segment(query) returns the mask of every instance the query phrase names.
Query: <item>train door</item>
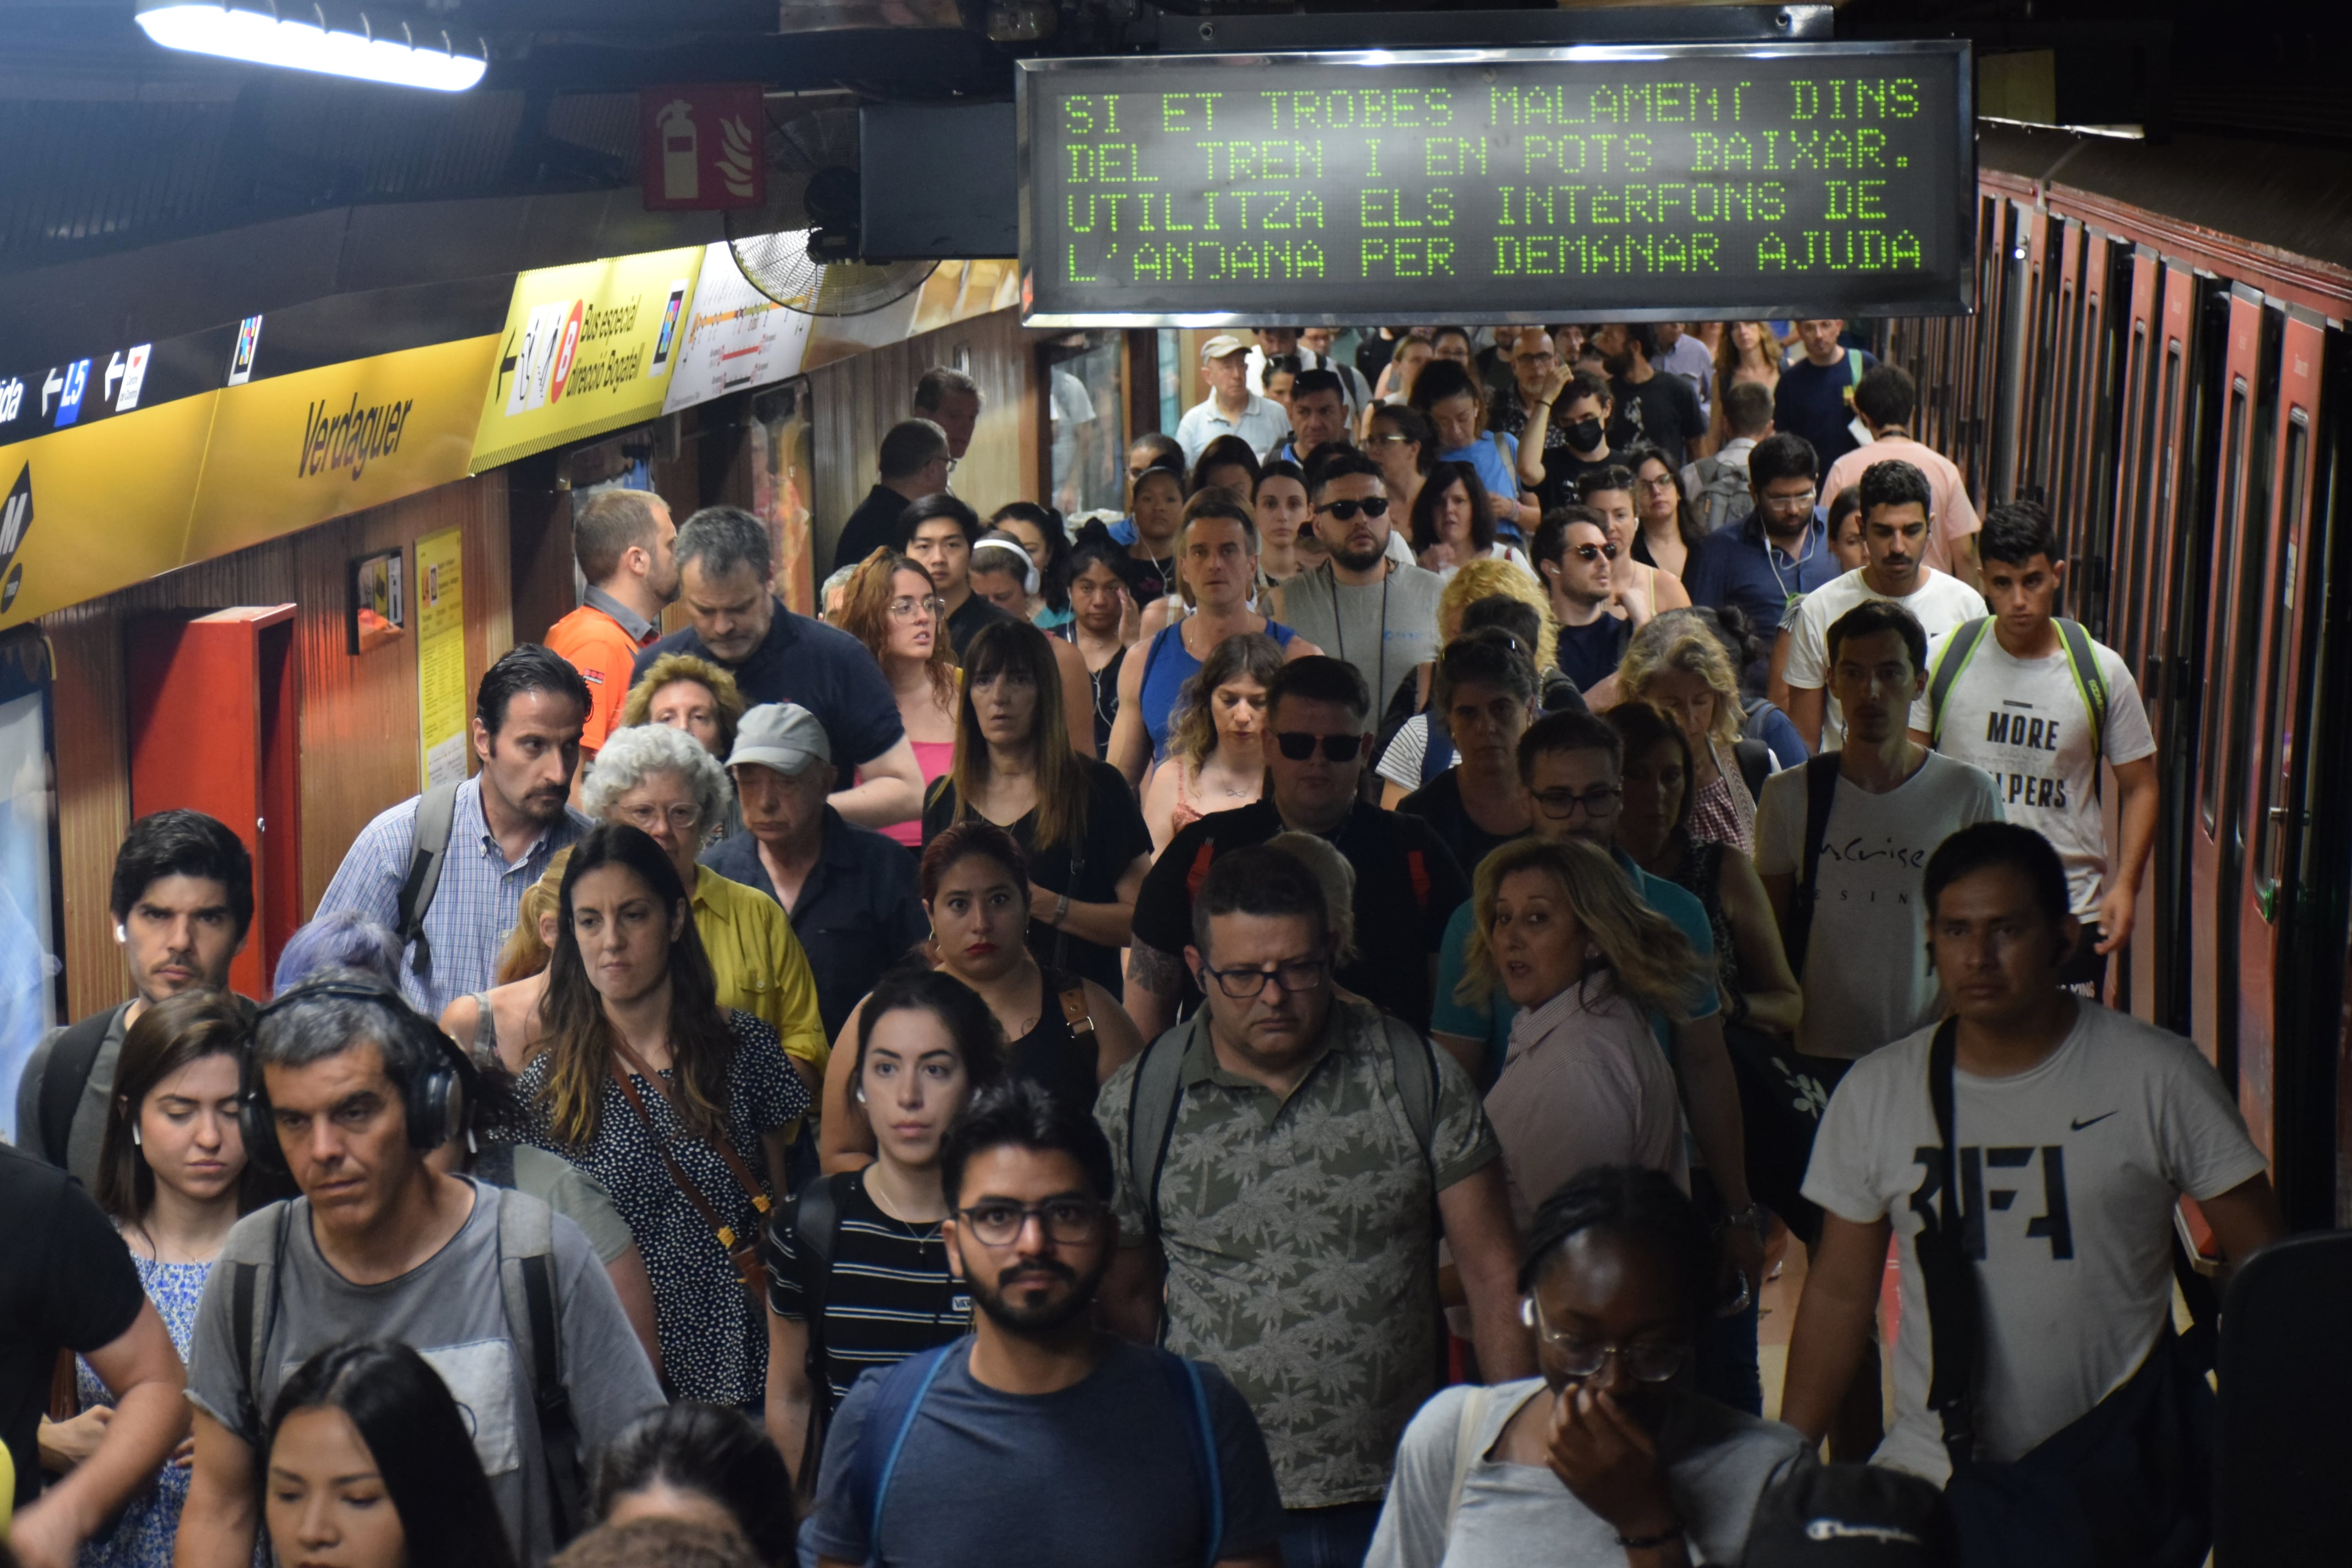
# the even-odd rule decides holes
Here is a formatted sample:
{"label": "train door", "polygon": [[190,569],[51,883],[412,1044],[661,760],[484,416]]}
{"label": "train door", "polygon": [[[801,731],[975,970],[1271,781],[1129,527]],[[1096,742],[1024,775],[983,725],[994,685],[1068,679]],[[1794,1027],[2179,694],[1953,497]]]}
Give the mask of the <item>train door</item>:
{"label": "train door", "polygon": [[2027,360],[2035,300],[2034,210],[2017,201],[2002,202],[2003,244],[1994,268],[2001,282],[1998,308],[1989,318],[1993,329],[1979,335],[1984,353],[1990,358],[1986,379],[1992,416],[1990,447],[1980,458],[1981,486],[1973,492],[1983,505],[2016,499],[2019,492],[2021,417],[2028,380]]}
{"label": "train door", "polygon": [[2323,558],[2310,529],[2321,415],[2326,342],[2325,323],[2301,310],[2285,311],[2272,304],[2263,310],[2264,333],[2276,336],[2272,431],[2259,437],[2268,452],[2266,552],[2246,563],[2256,616],[2241,632],[2255,647],[2234,653],[2252,666],[2243,724],[2243,795],[2230,822],[2244,865],[2236,910],[2222,912],[2237,928],[2239,1094],[2250,1130],[2285,1186],[2291,1173],[2303,1184],[2324,1180],[2332,1211],[2332,1172],[2313,1173],[2306,1151],[2294,1150],[2305,1107],[2297,1102],[2299,1056],[2327,1035],[2286,1035],[2280,1026],[2295,1012],[2291,998],[2306,983],[2283,962],[2293,949],[2313,947],[2296,929],[2317,915],[2305,901],[2294,852],[2310,824],[2300,790],[2314,710],[2309,704],[2320,609],[2315,572]]}
{"label": "train door", "polygon": [[2102,639],[2114,643],[2110,624],[2116,437],[2116,339],[2108,308],[2111,299],[2129,297],[2129,275],[2106,235],[2078,225],[2072,231],[2079,239],[2072,359],[2074,368],[2065,404],[2066,476],[2061,503],[2070,521],[2074,565],[2069,569],[2072,613]]}
{"label": "train door", "polygon": [[2189,824],[2189,907],[2209,916],[2191,920],[2191,1034],[2209,1049],[2226,1083],[2239,1084],[2240,942],[2235,913],[2243,879],[2245,846],[2238,817],[2243,806],[2258,658],[2267,616],[2262,599],[2271,522],[2264,487],[2270,455],[2263,437],[2269,422],[2265,381],[2266,311],[2260,293],[2235,284],[2227,300],[2227,342],[2214,385],[2221,407],[2209,571],[2214,595],[2203,640],[2204,704],[2200,716],[2194,792]]}
{"label": "train door", "polygon": [[[2080,298],[2084,256],[2081,223],[2053,218],[2051,240],[2053,309],[2045,336],[2050,367],[2043,380],[2049,397],[2036,428],[2042,445],[2037,478],[2042,489],[2042,500],[2070,560],[2081,561],[2079,515],[2074,505],[2074,440],[2080,425],[2079,389],[2082,376]],[[2079,564],[2069,575],[2080,574]]]}

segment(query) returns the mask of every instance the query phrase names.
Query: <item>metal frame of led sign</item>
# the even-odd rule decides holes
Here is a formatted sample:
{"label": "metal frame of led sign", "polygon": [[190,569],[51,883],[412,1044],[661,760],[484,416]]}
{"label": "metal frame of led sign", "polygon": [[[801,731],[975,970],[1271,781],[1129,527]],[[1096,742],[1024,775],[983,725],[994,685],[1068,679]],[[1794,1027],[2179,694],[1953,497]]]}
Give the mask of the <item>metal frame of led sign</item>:
{"label": "metal frame of led sign", "polygon": [[464,91],[479,82],[488,67],[488,47],[479,37],[457,36],[426,22],[412,23],[396,13],[318,0],[280,5],[276,0],[141,0],[135,19],[151,38],[163,47],[257,64],[441,91]]}
{"label": "metal frame of led sign", "polygon": [[[1037,229],[1033,205],[1033,95],[1062,71],[1111,68],[1134,75],[1137,91],[1150,91],[1152,72],[1227,68],[1236,72],[1332,66],[1361,68],[1711,59],[1863,60],[1956,56],[1953,134],[1960,165],[1954,194],[1954,246],[1961,293],[1874,305],[1874,316],[1968,314],[1974,310],[1977,209],[1972,71],[1966,42],[1940,39],[1874,42],[1768,42],[1348,50],[1021,59],[1016,79],[1021,268],[1024,307],[1034,287]],[[1546,308],[1500,311],[1443,305],[1428,310],[1321,311],[1310,304],[1283,307],[1278,313],[1286,323],[1341,327],[1374,315],[1386,325],[1539,323],[1574,318],[1573,279],[1555,279],[1544,289],[1554,297]],[[1270,317],[1262,307],[1242,311],[1184,312],[1070,310],[1024,314],[1024,325],[1055,329],[1083,327],[1245,328]],[[1821,301],[1800,299],[1632,308],[1612,305],[1605,313],[1614,320],[1778,320],[1803,314]]]}

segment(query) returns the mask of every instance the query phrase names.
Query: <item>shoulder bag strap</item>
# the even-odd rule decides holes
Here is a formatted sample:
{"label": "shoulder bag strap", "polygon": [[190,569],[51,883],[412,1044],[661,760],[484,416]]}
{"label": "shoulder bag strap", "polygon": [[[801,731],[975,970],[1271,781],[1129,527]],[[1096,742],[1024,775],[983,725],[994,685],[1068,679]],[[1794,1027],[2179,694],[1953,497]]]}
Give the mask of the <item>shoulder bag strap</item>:
{"label": "shoulder bag strap", "polygon": [[1220,1560],[1225,1530],[1224,1493],[1223,1489],[1222,1462],[1203,1382],[1196,1363],[1166,1351],[1154,1352],[1159,1370],[1183,1422],[1202,1495],[1199,1500],[1203,1527],[1202,1568],[1212,1568]]}
{"label": "shoulder bag strap", "polygon": [[1477,1436],[1491,1405],[1493,1390],[1490,1384],[1471,1386],[1461,1410],[1456,1434],[1452,1478],[1445,1506],[1444,1537],[1450,1542],[1469,1472],[1478,1455]]}
{"label": "shoulder bag strap", "polygon": [[1057,994],[1060,1008],[1073,1037],[1094,1037],[1096,1031],[1083,983],[1065,986]]}
{"label": "shoulder bag strap", "polygon": [[837,1248],[841,1211],[834,1176],[824,1175],[809,1182],[790,1200],[787,1214],[771,1221],[772,1225],[788,1221],[793,1236],[796,1273],[805,1313],[806,1352],[803,1365],[810,1387],[809,1412],[796,1489],[804,1504],[813,1500],[822,1457],[823,1437],[831,1397],[824,1326],[827,1283]]}
{"label": "shoulder bag strap", "polygon": [[1930,1047],[1927,1087],[1937,1133],[1936,1180],[1941,1206],[1926,1208],[1915,1248],[1928,1310],[1932,1368],[1927,1404],[1941,1418],[1944,1442],[1956,1472],[1974,1463],[1974,1381],[1979,1348],[1980,1320],[1970,1237],[1973,1215],[1967,1201],[1972,1183],[1957,1139],[1954,1088],[1958,1021],[1948,1018],[1937,1030]]}
{"label": "shoulder bag strap", "polygon": [[1148,1237],[1157,1242],[1160,1231],[1159,1194],[1160,1179],[1182,1099],[1182,1066],[1194,1024],[1171,1029],[1146,1047],[1137,1065],[1131,1100],[1129,1133],[1129,1171],[1145,1214]]}
{"label": "shoulder bag strap", "polygon": [[1957,626],[1939,651],[1931,667],[1927,696],[1930,707],[1930,747],[1939,742],[1948,697],[1979,647],[1989,622],[1989,617],[1976,617]]}
{"label": "shoulder bag strap", "polygon": [[[630,1055],[615,1042],[616,1058],[609,1065],[612,1078],[647,1132],[674,1185],[698,1211],[725,1250],[732,1254],[743,1239],[674,1157],[669,1140],[654,1121],[624,1061]],[[713,1143],[758,1212],[764,1215],[772,1207],[769,1199],[728,1145],[723,1127]],[[631,1063],[667,1102],[657,1076],[631,1058]]]}
{"label": "shoulder bag strap", "polygon": [[867,1414],[848,1481],[849,1499],[867,1525],[867,1561],[877,1563],[886,1562],[878,1540],[888,1490],[897,1465],[929,1391],[950,1360],[968,1342],[961,1338],[908,1358],[881,1374],[873,1408]]}
{"label": "shoulder bag strap", "polygon": [[118,1008],[103,1011],[60,1030],[51,1049],[42,1079],[38,1114],[43,1147],[49,1163],[60,1169],[67,1168],[72,1121]]}
{"label": "shoulder bag strap", "polygon": [[453,827],[457,784],[445,784],[426,790],[418,802],[411,859],[396,900],[394,936],[404,949],[413,945],[412,970],[420,976],[430,971],[431,951],[422,925],[437,890]]}
{"label": "shoulder bag strap", "polygon": [[1807,812],[1804,843],[1797,868],[1798,881],[1791,899],[1791,909],[1785,945],[1791,970],[1801,981],[1819,892],[1819,869],[1838,781],[1838,753],[1830,751],[1809,760],[1806,770]]}
{"label": "shoulder bag strap", "polygon": [[2065,648],[2070,668],[2092,723],[2094,748],[2093,775],[2095,790],[2098,780],[2098,761],[2104,757],[2104,735],[2108,711],[2108,689],[2099,668],[2095,646],[2085,629],[2077,622],[2059,616],[2054,622]]}
{"label": "shoulder bag strap", "polygon": [[519,1340],[520,1360],[527,1370],[539,1426],[552,1511],[553,1539],[561,1544],[588,1523],[583,1448],[561,1366],[561,1325],[551,1260],[553,1244],[551,1210],[526,1194],[504,1192],[498,1195],[498,1240],[500,1284],[509,1333]]}
{"label": "shoulder bag strap", "polygon": [[[1086,834],[1082,825],[1072,825],[1076,836],[1072,838],[1067,889],[1063,890],[1063,896],[1075,901],[1077,898],[1086,866]],[[1069,935],[1065,926],[1057,926],[1051,963],[1055,969],[1066,967]],[[1181,782],[1181,763],[1179,769]]]}

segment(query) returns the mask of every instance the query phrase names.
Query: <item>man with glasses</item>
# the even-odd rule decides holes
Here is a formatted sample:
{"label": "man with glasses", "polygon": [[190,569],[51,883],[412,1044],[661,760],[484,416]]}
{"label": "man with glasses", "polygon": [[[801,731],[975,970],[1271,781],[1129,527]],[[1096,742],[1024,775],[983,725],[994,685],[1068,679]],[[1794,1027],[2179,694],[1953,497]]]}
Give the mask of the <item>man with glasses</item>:
{"label": "man with glasses", "polygon": [[1115,1562],[1162,1568],[1274,1568],[1285,1521],[1265,1442],[1244,1398],[1218,1367],[1123,1341],[1094,1327],[1096,1295],[1124,1237],[1112,1212],[1114,1154],[1084,1108],[1057,1101],[1038,1085],[1016,1079],[978,1094],[948,1133],[940,1156],[942,1184],[952,1209],[940,1229],[950,1267],[967,1283],[975,1307],[971,1334],[856,1382],[829,1425],[817,1503],[801,1535],[802,1552],[824,1568],[953,1563],[971,1568]]}
{"label": "man with glasses", "polygon": [[1615,672],[1636,625],[1615,595],[1614,566],[1620,553],[1599,511],[1576,504],[1548,512],[1534,539],[1534,558],[1559,626],[1556,667],[1582,693]]}
{"label": "man with glasses", "polygon": [[1570,441],[1565,421],[1553,416],[1556,405],[1571,382],[1571,373],[1560,363],[1553,338],[1544,328],[1531,327],[1515,332],[1506,342],[1511,383],[1492,399],[1488,416],[1488,431],[1509,435],[1525,448],[1531,422],[1540,426],[1537,440],[1546,478],[1534,488],[1539,508],[1547,511],[1566,499],[1559,477],[1570,473]]}
{"label": "man with glasses", "polygon": [[1201,994],[1181,955],[1192,941],[1195,892],[1220,857],[1292,829],[1327,837],[1353,866],[1358,956],[1339,970],[1338,983],[1419,1028],[1426,1028],[1432,1009],[1434,958],[1448,919],[1468,900],[1468,880],[1443,841],[1420,819],[1380,809],[1360,800],[1358,785],[1368,761],[1371,708],[1365,684],[1353,668],[1328,656],[1312,656],[1286,663],[1268,685],[1265,712],[1270,792],[1251,805],[1209,815],[1181,829],[1155,861],[1137,897],[1124,1004],[1144,1038],[1152,1038],[1199,1004]]}
{"label": "man with glasses", "polygon": [[1402,513],[1391,506],[1379,463],[1360,451],[1343,450],[1327,457],[1309,474],[1314,531],[1328,552],[1327,560],[1277,588],[1273,616],[1356,669],[1370,688],[1373,713],[1383,711],[1397,685],[1438,651],[1436,608],[1444,581],[1434,574],[1389,555],[1391,538]]}
{"label": "man with glasses", "polygon": [[1183,959],[1208,994],[1203,1011],[1111,1076],[1095,1110],[1114,1151],[1121,1247],[1105,1290],[1106,1321],[1131,1336],[1212,1362],[1232,1377],[1263,1427],[1288,1517],[1281,1556],[1289,1568],[1358,1568],[1370,1542],[1398,1437],[1438,1372],[1437,1232],[1440,1223],[1463,1283],[1482,1374],[1498,1382],[1533,1371],[1533,1350],[1516,1315],[1513,1237],[1497,1143],[1467,1077],[1413,1026],[1335,988],[1330,920],[1320,882],[1295,855],[1262,844],[1219,856],[1202,883]]}
{"label": "man with glasses", "polygon": [[[1695,604],[1713,609],[1737,608],[1768,641],[1803,597],[1841,575],[1819,508],[1816,452],[1801,436],[1782,431],[1755,444],[1747,456],[1747,472],[1755,507],[1746,520],[1710,533],[1691,550],[1683,581]],[[1762,691],[1762,670],[1743,671],[1743,684],[1752,692]]]}

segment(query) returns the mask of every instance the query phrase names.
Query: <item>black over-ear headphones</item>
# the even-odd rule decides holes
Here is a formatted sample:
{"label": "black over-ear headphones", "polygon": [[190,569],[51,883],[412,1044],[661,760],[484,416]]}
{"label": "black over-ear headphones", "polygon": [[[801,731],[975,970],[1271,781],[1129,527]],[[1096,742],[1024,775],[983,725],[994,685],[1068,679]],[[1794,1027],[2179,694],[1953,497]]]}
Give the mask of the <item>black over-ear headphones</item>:
{"label": "black over-ear headphones", "polygon": [[[271,1015],[299,1002],[339,1000],[375,1003],[389,1012],[424,1062],[411,1076],[404,1097],[408,1145],[422,1153],[440,1147],[462,1124],[472,1065],[454,1041],[411,1005],[396,987],[362,973],[307,982],[293,987],[261,1008],[255,1017],[256,1031]],[[247,1052],[240,1097],[240,1128],[248,1159],[271,1174],[288,1174],[257,1056]]]}

